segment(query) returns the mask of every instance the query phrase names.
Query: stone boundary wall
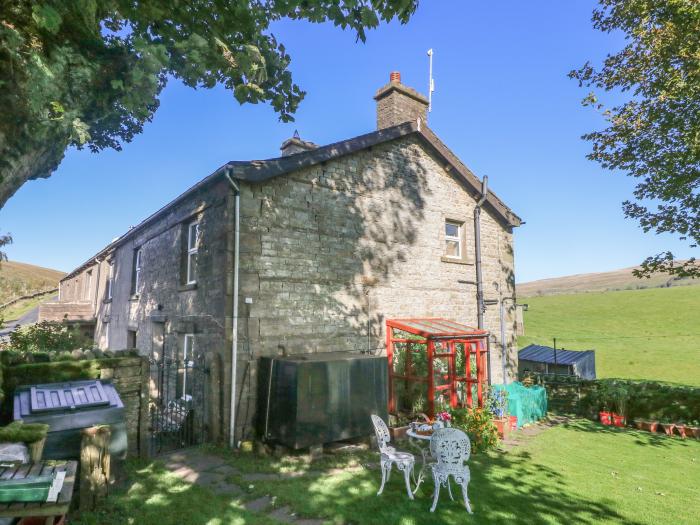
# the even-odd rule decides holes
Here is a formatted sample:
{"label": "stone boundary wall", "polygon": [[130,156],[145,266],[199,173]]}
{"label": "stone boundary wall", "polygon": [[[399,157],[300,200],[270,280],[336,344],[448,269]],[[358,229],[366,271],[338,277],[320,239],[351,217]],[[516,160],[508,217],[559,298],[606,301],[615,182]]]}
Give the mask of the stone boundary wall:
{"label": "stone boundary wall", "polygon": [[52,293],[57,293],[59,288],[52,288],[54,289],[45,290],[26,295],[21,296],[13,299],[1,305],[0,306],[0,311],[21,301],[34,298]]}
{"label": "stone boundary wall", "polygon": [[149,452],[148,442],[149,434],[149,395],[148,391],[149,371],[148,358],[130,355],[125,357],[120,357],[73,361],[59,361],[44,363],[2,366],[2,392],[4,397],[3,410],[6,422],[12,419],[12,402],[15,388],[27,384],[59,382],[86,379],[97,379],[112,381],[124,404],[128,443],[128,456],[146,458]]}

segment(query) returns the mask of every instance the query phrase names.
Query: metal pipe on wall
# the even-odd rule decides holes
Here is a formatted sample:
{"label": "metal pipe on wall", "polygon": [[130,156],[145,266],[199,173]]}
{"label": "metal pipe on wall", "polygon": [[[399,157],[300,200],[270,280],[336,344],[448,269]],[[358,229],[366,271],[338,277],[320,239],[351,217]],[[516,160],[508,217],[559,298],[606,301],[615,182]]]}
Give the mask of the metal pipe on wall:
{"label": "metal pipe on wall", "polygon": [[229,446],[232,448],[236,447],[235,434],[236,406],[235,400],[236,396],[237,368],[238,333],[238,306],[239,284],[239,255],[240,233],[240,188],[231,177],[227,169],[225,175],[235,192],[234,246],[234,273],[233,296],[232,329],[231,368],[230,414],[229,439]]}
{"label": "metal pipe on wall", "polygon": [[487,198],[488,192],[488,177],[484,176],[482,182],[481,196],[474,209],[475,252],[476,289],[477,301],[477,324],[479,329],[484,329],[484,314],[485,308],[484,304],[483,283],[481,257],[480,221],[481,208]]}

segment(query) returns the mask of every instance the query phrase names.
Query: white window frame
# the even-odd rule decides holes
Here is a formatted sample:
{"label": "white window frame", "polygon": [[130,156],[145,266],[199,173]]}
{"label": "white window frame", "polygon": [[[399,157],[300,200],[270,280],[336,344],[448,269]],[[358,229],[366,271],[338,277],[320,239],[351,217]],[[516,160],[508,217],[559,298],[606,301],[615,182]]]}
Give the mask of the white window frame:
{"label": "white window frame", "polygon": [[[457,227],[457,236],[451,236],[447,235],[446,228],[445,229],[445,256],[449,258],[456,259],[462,259],[462,252],[463,248],[462,244],[462,232],[463,224],[453,220],[445,220],[445,228],[448,224],[452,225]],[[457,255],[449,255],[447,252],[447,241],[457,242]]]}
{"label": "white window frame", "polygon": [[194,284],[197,282],[196,267],[194,267],[193,260],[198,252],[200,232],[199,231],[199,221],[195,221],[188,224],[187,229],[187,249],[186,284]]}
{"label": "white window frame", "polygon": [[107,282],[107,287],[106,300],[111,301],[113,297],[114,265],[113,263],[109,263],[109,272]]}
{"label": "white window frame", "polygon": [[182,386],[182,394],[181,398],[185,401],[192,401],[192,396],[188,394],[186,388],[187,388],[188,372],[194,365],[194,361],[192,359],[195,349],[194,333],[184,334],[183,345],[183,361],[182,365],[183,369]]}
{"label": "white window frame", "polygon": [[140,285],[141,278],[142,264],[142,248],[138,248],[135,253],[134,266],[134,294],[138,294]]}

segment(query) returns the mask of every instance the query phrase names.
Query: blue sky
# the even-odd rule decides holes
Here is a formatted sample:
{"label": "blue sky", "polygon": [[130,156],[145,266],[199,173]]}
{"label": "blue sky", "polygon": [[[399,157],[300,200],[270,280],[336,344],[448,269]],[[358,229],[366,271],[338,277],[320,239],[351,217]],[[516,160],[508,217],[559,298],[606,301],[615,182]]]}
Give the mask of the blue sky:
{"label": "blue sky", "polygon": [[590,28],[593,1],[488,2],[424,0],[409,25],[387,24],[370,33],[366,44],[356,43],[354,35],[332,26],[283,21],[272,28],[293,58],[291,68],[296,80],[308,93],[292,124],[282,124],[267,105],[240,106],[225,89],[192,91],[173,80],[162,94],[160,109],[142,134],[120,152],[70,151],[52,178],[26,183],[0,212],[0,230],[12,232],[16,242],[6,250],[10,259],[68,271],[228,160],[276,157],[280,143],[298,129],[302,137],[322,145],[372,131],[375,125],[374,91],[388,81],[389,71],[400,70],[404,83],[426,93],[428,70],[426,50],[433,47],[436,90],[429,125],[478,176],[488,175],[491,188],[527,222],[516,231],[516,278],[519,282],[568,274],[610,270],[637,264],[646,256],[670,248],[680,257],[690,256],[692,251],[671,237],[643,233],[634,222],[623,218],[620,203],[631,195],[633,180],[604,170],[584,157],[591,147],[579,138],[583,133],[603,126],[599,115],[579,104],[586,92],[565,75],[588,59],[597,61],[622,45],[621,35],[604,35]]}

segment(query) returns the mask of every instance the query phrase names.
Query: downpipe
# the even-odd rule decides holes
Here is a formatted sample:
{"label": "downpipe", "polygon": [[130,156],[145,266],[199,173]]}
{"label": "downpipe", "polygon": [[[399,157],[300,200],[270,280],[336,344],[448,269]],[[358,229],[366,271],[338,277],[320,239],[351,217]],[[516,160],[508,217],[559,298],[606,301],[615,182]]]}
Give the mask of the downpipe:
{"label": "downpipe", "polygon": [[230,405],[229,447],[233,448],[237,447],[235,436],[236,408],[237,364],[238,342],[238,318],[239,284],[239,260],[240,228],[240,188],[232,178],[228,169],[225,173],[226,178],[235,192],[234,246],[234,273],[233,296],[232,331],[231,362],[231,380]]}

